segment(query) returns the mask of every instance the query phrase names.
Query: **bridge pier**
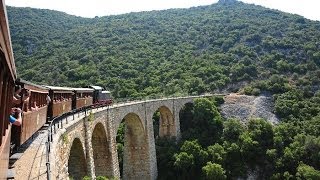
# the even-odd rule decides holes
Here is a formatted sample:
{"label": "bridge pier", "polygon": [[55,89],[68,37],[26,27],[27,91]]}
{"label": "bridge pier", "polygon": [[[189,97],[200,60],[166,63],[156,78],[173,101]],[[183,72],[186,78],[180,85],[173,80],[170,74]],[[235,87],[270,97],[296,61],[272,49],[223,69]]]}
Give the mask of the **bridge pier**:
{"label": "bridge pier", "polygon": [[[149,157],[150,179],[152,180],[156,180],[157,178],[158,173],[157,170],[157,161],[156,154],[155,143],[154,134],[153,121],[152,116],[153,118],[153,112],[152,115],[149,110],[150,109],[145,108],[146,127],[145,129],[146,133],[147,145],[148,145],[149,153]],[[149,112],[147,112],[148,110]],[[145,105],[146,107],[146,104]]]}
{"label": "bridge pier", "polygon": [[89,122],[89,118],[91,118],[87,116],[86,118],[85,116],[83,123],[84,121],[85,144],[86,156],[87,168],[88,176],[89,176],[93,179],[95,179],[95,170],[93,154],[92,144],[91,140],[92,134]]}
{"label": "bridge pier", "polygon": [[179,113],[180,115],[180,110],[183,108],[179,106],[177,108],[177,103],[176,106],[173,98],[173,113],[175,125],[176,138],[177,142],[180,141],[181,137],[180,122],[180,118]]}
{"label": "bridge pier", "polygon": [[118,157],[117,152],[117,146],[116,137],[114,136],[115,132],[116,131],[114,125],[113,127],[114,121],[112,114],[110,114],[110,110],[108,106],[107,112],[106,119],[105,117],[106,122],[105,122],[107,129],[107,138],[109,146],[109,151],[111,155],[112,167],[112,176],[116,178],[116,179],[120,179],[120,174]]}

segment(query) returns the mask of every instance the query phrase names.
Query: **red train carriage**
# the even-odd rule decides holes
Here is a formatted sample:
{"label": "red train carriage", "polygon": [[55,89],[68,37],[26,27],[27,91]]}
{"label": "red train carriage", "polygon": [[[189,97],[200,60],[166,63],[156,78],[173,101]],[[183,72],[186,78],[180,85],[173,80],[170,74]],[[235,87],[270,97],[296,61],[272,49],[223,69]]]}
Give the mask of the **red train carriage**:
{"label": "red train carriage", "polygon": [[44,86],[48,88],[49,88],[49,96],[51,101],[50,102],[48,106],[48,117],[51,118],[59,116],[63,114],[72,110],[72,99],[74,92],[72,88],[64,87],[48,86]]}
{"label": "red train carriage", "polygon": [[73,100],[72,105],[72,109],[78,109],[83,107],[88,106],[93,104],[93,92],[94,90],[90,88],[73,88],[74,92]]}
{"label": "red train carriage", "polygon": [[9,160],[10,146],[11,126],[9,123],[9,116],[11,108],[12,103],[14,82],[16,78],[16,72],[12,50],[9,31],[8,22],[4,1],[1,1],[0,8],[0,68],[0,104],[1,102],[0,111],[0,131],[1,135],[0,142],[0,179],[6,179],[7,175],[8,165]]}
{"label": "red train carriage", "polygon": [[37,85],[27,81],[21,80],[18,82],[16,82],[16,84],[21,85],[25,92],[27,91],[30,95],[29,100],[23,103],[20,108],[23,109],[23,121],[22,126],[18,127],[14,127],[16,136],[12,138],[15,145],[19,146],[25,142],[46,123],[47,119],[47,113],[48,107],[47,102],[47,98],[49,91],[49,89],[45,87]]}

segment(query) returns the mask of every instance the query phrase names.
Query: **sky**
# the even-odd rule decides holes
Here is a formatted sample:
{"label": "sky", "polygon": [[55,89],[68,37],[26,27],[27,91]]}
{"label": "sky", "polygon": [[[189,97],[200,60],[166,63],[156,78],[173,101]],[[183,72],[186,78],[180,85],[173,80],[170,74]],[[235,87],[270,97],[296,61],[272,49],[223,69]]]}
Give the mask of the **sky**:
{"label": "sky", "polygon": [[[85,17],[90,17],[111,15],[122,14],[132,12],[146,11],[167,9],[174,8],[187,8],[195,6],[208,5],[212,4],[217,2],[219,0],[5,0],[6,5],[20,7],[29,7],[62,11],[73,15]],[[320,0],[240,0],[247,3],[261,5],[268,8],[277,9],[282,11],[301,15],[309,19],[316,20],[320,21]]]}

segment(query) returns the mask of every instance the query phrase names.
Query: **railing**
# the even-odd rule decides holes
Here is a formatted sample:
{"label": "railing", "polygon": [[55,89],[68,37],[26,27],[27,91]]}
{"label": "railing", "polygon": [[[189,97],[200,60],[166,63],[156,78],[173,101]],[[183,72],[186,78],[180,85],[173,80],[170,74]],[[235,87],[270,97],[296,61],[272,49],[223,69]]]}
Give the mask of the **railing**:
{"label": "railing", "polygon": [[[48,138],[46,144],[46,161],[47,175],[47,179],[49,180],[51,179],[50,174],[50,157],[51,145],[50,145],[53,140],[53,134],[56,134],[56,128],[63,128],[63,121],[64,119],[67,125],[68,123],[68,117],[72,116],[74,121],[76,113],[78,115],[78,119],[80,117],[80,113],[86,113],[83,115],[87,116],[87,111],[95,109],[103,108],[110,105],[101,105],[99,106],[91,105],[89,106],[83,107],[64,114],[60,116],[53,118],[50,123],[48,127]],[[160,96],[156,96],[141,98],[135,98],[137,99],[130,98],[126,98],[114,100],[112,106],[117,105],[124,105],[128,103],[141,102],[145,102],[151,100],[155,100],[178,99],[188,97],[207,97],[215,95],[226,95],[224,94],[202,94],[204,95],[200,95],[180,96],[181,97],[173,96],[166,96],[168,97]]]}

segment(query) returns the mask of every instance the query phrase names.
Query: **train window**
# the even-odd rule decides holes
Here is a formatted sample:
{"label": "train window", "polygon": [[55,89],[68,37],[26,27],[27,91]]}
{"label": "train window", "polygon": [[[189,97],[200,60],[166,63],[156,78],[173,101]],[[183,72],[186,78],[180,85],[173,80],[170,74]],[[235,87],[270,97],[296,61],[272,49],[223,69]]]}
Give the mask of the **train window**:
{"label": "train window", "polygon": [[39,93],[38,98],[37,106],[40,107],[42,107],[43,106],[42,101],[42,93]]}
{"label": "train window", "polygon": [[45,106],[46,104],[45,100],[46,94],[41,94],[41,104],[40,102],[41,107]]}
{"label": "train window", "polygon": [[[0,127],[0,133],[3,134],[4,126],[5,116],[6,118],[4,111],[5,113],[5,106],[2,106],[2,104],[5,104],[4,97],[5,93],[4,89],[5,90],[4,72],[4,70],[2,66],[1,67],[1,73],[0,78],[1,82],[0,87],[0,101],[1,105],[0,112],[0,117],[3,122],[1,122]],[[0,137],[0,145],[1,143],[2,137],[1,139]]]}
{"label": "train window", "polygon": [[[0,110],[0,119],[1,117],[0,124],[0,132],[2,135],[3,137],[6,133],[6,129],[8,128],[9,122],[8,120],[12,103],[13,89],[13,82],[11,78],[10,78],[8,74],[9,72],[5,66],[3,66],[3,60],[4,60],[3,56],[1,56],[0,69],[0,101],[1,105]],[[0,138],[0,146],[2,143],[2,138]]]}
{"label": "train window", "polygon": [[54,94],[54,100],[56,103],[59,99],[59,94]]}
{"label": "train window", "polygon": [[41,94],[43,93],[39,94],[39,105],[37,106],[42,107],[43,107],[43,94]]}
{"label": "train window", "polygon": [[2,121],[0,125],[1,130],[1,134],[3,135],[5,134],[6,126],[6,120],[7,114],[6,116],[7,110],[6,112],[8,104],[6,103],[8,102],[7,99],[7,95],[6,95],[8,91],[7,92],[8,88],[7,90],[8,82],[7,84],[8,80],[8,76],[7,78],[4,74],[2,81],[2,86],[1,103],[1,110],[0,115],[1,113],[1,119],[3,122]]}
{"label": "train window", "polygon": [[[31,92],[31,96],[28,104],[28,110],[33,110],[30,108],[35,108],[36,105],[39,109],[39,107],[43,107],[47,105],[46,96],[47,98],[47,93],[35,92]],[[57,101],[57,96],[56,97],[55,95],[54,100]]]}
{"label": "train window", "polygon": [[7,127],[7,118],[5,117],[9,117],[7,115],[8,103],[8,101],[9,103],[7,94],[8,92],[8,84],[9,86],[8,82],[9,78],[5,76],[4,75],[4,79],[2,91],[3,92],[2,95],[2,101],[1,105],[3,106],[1,110],[1,114],[3,121],[1,124],[2,136],[5,135],[5,131]]}

